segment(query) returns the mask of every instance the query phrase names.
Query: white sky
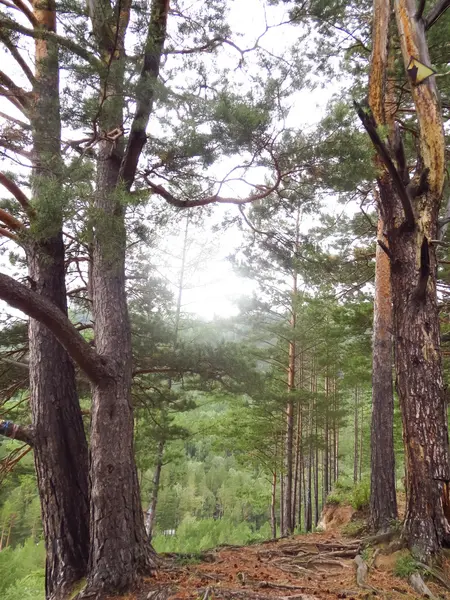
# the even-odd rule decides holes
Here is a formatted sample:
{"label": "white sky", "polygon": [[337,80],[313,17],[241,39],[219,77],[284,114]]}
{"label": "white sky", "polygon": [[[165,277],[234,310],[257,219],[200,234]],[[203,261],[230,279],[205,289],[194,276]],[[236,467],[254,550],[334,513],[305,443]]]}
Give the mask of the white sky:
{"label": "white sky", "polygon": [[[195,313],[206,319],[231,316],[238,313],[236,301],[243,296],[252,294],[256,287],[254,283],[235,274],[227,258],[242,241],[242,235],[235,227],[221,234],[215,244],[208,246],[204,254],[201,272],[187,280],[187,286],[183,294],[183,310]],[[243,34],[242,47],[250,47],[258,36],[265,28],[265,17],[271,25],[288,19],[287,6],[268,7],[260,0],[236,0],[231,3],[230,22],[233,32]],[[322,117],[327,103],[336,89],[318,89],[313,90],[309,89],[298,93],[292,98],[292,108],[287,125],[304,129],[313,127]],[[300,28],[289,25],[273,29],[264,36],[261,45],[279,55],[297,41],[300,32]],[[214,214],[210,220],[211,224],[219,222],[227,212],[237,214],[237,207],[219,205],[214,208]],[[173,248],[179,247],[178,254],[181,255],[182,236],[174,236],[170,243]],[[175,260],[171,267],[176,269],[180,262]],[[190,251],[194,256],[199,255],[195,248]],[[247,195],[248,191],[242,191],[242,195]]]}
{"label": "white sky", "polygon": [[[185,290],[183,296],[183,310],[195,313],[206,319],[211,319],[215,316],[224,317],[237,313],[236,300],[243,295],[251,294],[255,286],[252,282],[238,277],[233,271],[226,257],[241,243],[241,233],[236,229],[231,228],[220,234],[206,234],[192,231],[198,237],[197,244],[193,243],[187,257],[188,261],[197,260],[198,264],[195,273],[187,276]],[[243,36],[239,41],[241,47],[250,47],[265,28],[265,22],[273,24],[286,20],[288,16],[286,6],[268,7],[260,0],[234,0],[230,5],[230,24],[236,36]],[[309,90],[297,93],[291,101],[292,108],[287,125],[302,128],[310,128],[320,119],[334,89]],[[279,55],[297,40],[301,30],[297,27],[286,25],[272,30],[265,35],[261,43],[266,48]],[[177,282],[180,260],[166,258],[160,269],[168,280]],[[221,221],[227,212],[237,211],[236,207],[219,205],[214,208],[213,215],[205,224],[205,232],[208,226]],[[181,254],[182,235],[176,234],[167,241],[175,257]],[[20,114],[14,114],[11,104],[4,100],[0,104],[1,110],[19,118]],[[11,57],[2,52],[2,60],[12,61]],[[199,252],[199,245],[205,247],[204,253]],[[242,190],[242,195],[248,195],[248,190]],[[239,188],[232,191],[239,193]]]}

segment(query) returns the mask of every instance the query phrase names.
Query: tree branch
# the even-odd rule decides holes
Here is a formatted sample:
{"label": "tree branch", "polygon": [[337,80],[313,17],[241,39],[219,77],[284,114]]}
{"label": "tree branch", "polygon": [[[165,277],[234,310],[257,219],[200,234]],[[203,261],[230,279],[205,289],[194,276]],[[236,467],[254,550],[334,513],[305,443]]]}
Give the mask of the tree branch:
{"label": "tree branch", "polygon": [[4,186],[16,199],[20,204],[28,216],[34,216],[35,212],[31,206],[27,197],[15,182],[4,174],[5,173],[0,172],[0,184]]}
{"label": "tree branch", "polygon": [[0,117],[1,117],[14,123],[22,128],[27,130],[31,130],[31,125],[27,123],[0,111]]}
{"label": "tree branch", "polygon": [[373,144],[376,150],[386,167],[392,179],[402,205],[408,227],[413,228],[415,224],[415,216],[409,195],[401,177],[390,156],[388,149],[381,139],[377,130],[377,126],[372,112],[369,107],[364,107],[360,104],[354,101],[354,105],[357,113]]}
{"label": "tree branch", "polygon": [[13,422],[5,420],[0,420],[0,435],[13,439],[19,440],[33,447],[33,442],[34,432],[32,426],[21,426],[13,423]]}
{"label": "tree branch", "polygon": [[37,27],[39,24],[36,18],[33,13],[22,1],[23,0],[12,0],[12,1],[16,6],[27,18],[33,26],[33,27]]}
{"label": "tree branch", "polygon": [[424,20],[425,26],[425,30],[427,30],[433,26],[445,12],[450,6],[450,0],[439,0],[431,9],[427,15]]}
{"label": "tree branch", "polygon": [[122,177],[129,192],[135,178],[138,162],[147,139],[146,130],[153,107],[155,84],[158,78],[162,53],[166,37],[167,18],[169,9],[169,0],[153,0],[145,47],[144,60],[137,87],[137,103],[122,167]]}
{"label": "tree branch", "polygon": [[26,228],[23,223],[10,214],[5,210],[0,208],[0,220],[9,227],[15,231],[20,231]]}
{"label": "tree branch", "polygon": [[95,56],[86,50],[84,47],[69,39],[59,35],[53,32],[42,28],[32,29],[27,28],[8,18],[2,17],[0,20],[0,26],[5,27],[5,28],[35,39],[39,39],[50,40],[64,47],[86,61],[98,70],[102,68],[102,62]]}
{"label": "tree branch", "polygon": [[181,208],[198,207],[216,203],[233,204],[238,206],[267,198],[270,194],[277,190],[282,180],[283,176],[277,167],[277,177],[275,183],[271,186],[264,186],[265,190],[242,199],[239,198],[223,197],[216,195],[209,196],[201,199],[189,201],[180,200],[176,198],[167,190],[159,184],[155,184],[146,178],[145,179],[148,185],[153,192],[159,195],[171,205]]}
{"label": "tree branch", "polygon": [[11,42],[7,36],[0,32],[0,38],[2,42],[9,51],[18,64],[21,68],[23,72],[33,86],[35,85],[36,80],[30,68],[20,53],[15,45]]}
{"label": "tree branch", "polygon": [[10,305],[47,326],[72,358],[86,374],[90,380],[97,384],[112,376],[112,370],[108,366],[105,358],[99,355],[81,335],[62,311],[46,299],[6,274],[0,273],[0,298]]}
{"label": "tree branch", "polygon": [[0,96],[2,96],[9,100],[24,116],[28,117],[27,112],[20,102],[17,99],[14,94],[13,94],[5,87],[1,85],[0,86]]}
{"label": "tree branch", "polygon": [[32,153],[22,149],[21,147],[0,138],[0,147],[2,147],[27,159],[31,161],[33,157]]}
{"label": "tree branch", "polygon": [[418,21],[419,20],[422,18],[426,3],[426,0],[420,0],[419,3],[415,17]]}
{"label": "tree branch", "polygon": [[17,85],[14,82],[7,74],[0,70],[0,84],[10,92],[17,100],[21,105],[26,112],[30,106],[27,92]]}
{"label": "tree branch", "polygon": [[16,368],[23,370],[29,371],[29,363],[24,362],[20,362],[9,358],[5,358],[1,357],[0,359],[0,363],[3,363],[8,364]]}
{"label": "tree branch", "polygon": [[8,230],[2,227],[0,227],[0,236],[6,237],[17,243],[19,243],[19,241],[16,235],[15,235]]}

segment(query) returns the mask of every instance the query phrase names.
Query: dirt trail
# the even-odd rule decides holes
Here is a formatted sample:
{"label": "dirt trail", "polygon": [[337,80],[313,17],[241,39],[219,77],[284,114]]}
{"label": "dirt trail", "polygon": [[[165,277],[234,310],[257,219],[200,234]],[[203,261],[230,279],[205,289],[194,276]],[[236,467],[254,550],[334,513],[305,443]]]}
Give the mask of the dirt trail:
{"label": "dirt trail", "polygon": [[[377,561],[370,567],[366,585],[359,587],[357,583],[355,558],[360,552],[360,541],[342,536],[337,530],[305,535],[242,547],[223,547],[206,552],[204,556],[205,562],[180,566],[175,557],[168,557],[162,567],[153,578],[147,580],[143,588],[134,598],[138,600],[219,600],[270,600],[277,597],[286,600],[323,600],[377,598],[411,600],[419,598],[406,580],[394,576],[389,561]],[[436,597],[450,600],[450,594],[429,580],[429,587]]]}

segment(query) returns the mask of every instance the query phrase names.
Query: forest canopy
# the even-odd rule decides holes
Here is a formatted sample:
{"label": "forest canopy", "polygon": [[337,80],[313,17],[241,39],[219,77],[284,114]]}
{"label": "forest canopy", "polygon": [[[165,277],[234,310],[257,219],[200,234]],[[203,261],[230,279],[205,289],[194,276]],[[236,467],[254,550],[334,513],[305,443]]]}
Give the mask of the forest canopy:
{"label": "forest canopy", "polygon": [[225,543],[242,545],[319,530],[324,506],[345,504],[364,514],[364,530],[376,536],[392,536],[419,569],[415,581],[440,561],[450,541],[450,475],[447,413],[450,202],[448,192],[449,4],[448,0],[280,1],[91,0],[86,4],[71,0],[0,0],[0,257],[0,407],[0,590],[4,598],[97,599],[131,592],[161,569],[161,552],[187,557]]}

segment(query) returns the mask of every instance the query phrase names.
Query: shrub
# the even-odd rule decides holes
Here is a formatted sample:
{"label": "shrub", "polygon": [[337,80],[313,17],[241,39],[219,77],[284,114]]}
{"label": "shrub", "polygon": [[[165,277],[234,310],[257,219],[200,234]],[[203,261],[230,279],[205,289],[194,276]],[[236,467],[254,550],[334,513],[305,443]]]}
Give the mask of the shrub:
{"label": "shrub", "polygon": [[362,510],[368,507],[370,502],[370,483],[368,480],[364,480],[355,485],[352,491],[350,503],[355,510]]}
{"label": "shrub", "polygon": [[419,570],[419,567],[417,563],[410,553],[408,553],[398,557],[394,567],[394,574],[399,577],[407,579],[411,575]]}

